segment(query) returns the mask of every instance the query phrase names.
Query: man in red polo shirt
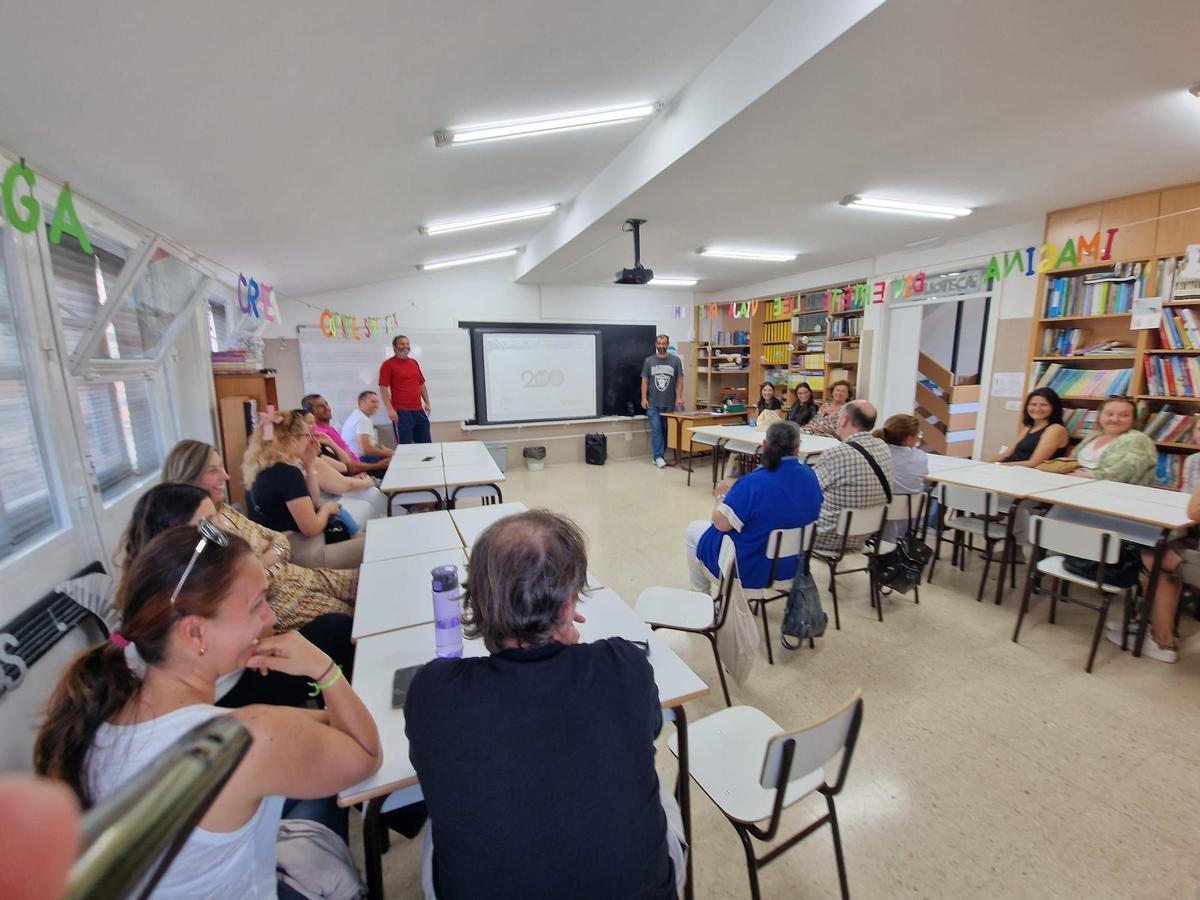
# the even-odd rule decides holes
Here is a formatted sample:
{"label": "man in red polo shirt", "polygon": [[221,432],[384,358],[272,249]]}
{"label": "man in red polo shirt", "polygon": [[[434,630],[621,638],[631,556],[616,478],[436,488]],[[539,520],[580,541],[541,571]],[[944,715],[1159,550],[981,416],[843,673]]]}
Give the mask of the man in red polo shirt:
{"label": "man in red polo shirt", "polygon": [[394,356],[382,364],[379,376],[380,393],[386,410],[394,428],[397,444],[430,443],[431,438],[428,414],[431,408],[424,377],[418,363],[409,356],[411,348],[409,340],[405,335],[399,335],[392,341]]}

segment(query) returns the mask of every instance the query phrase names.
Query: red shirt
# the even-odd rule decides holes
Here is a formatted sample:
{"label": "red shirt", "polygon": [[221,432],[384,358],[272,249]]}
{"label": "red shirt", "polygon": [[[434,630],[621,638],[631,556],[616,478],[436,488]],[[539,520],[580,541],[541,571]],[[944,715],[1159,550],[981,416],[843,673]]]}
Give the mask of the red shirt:
{"label": "red shirt", "polygon": [[426,383],[418,362],[411,358],[401,360],[393,355],[382,364],[379,376],[379,386],[389,388],[393,408],[397,410],[422,410],[420,386]]}

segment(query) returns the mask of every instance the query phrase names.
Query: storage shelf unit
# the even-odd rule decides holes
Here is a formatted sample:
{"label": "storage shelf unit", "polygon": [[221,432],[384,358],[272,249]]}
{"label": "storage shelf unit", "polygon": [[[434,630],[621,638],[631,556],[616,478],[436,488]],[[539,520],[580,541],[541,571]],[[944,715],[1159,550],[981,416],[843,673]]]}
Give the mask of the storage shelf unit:
{"label": "storage shelf unit", "polygon": [[[1200,187],[1199,183],[1103,201],[1052,213],[1047,217],[1045,243],[1061,250],[1069,239],[1074,243],[1099,233],[1103,242],[1109,228],[1116,228],[1109,261],[1080,255],[1081,266],[1040,274],[1037,289],[1037,316],[1030,344],[1027,390],[1032,389],[1045,366],[1058,365],[1091,373],[1129,370],[1129,385],[1123,392],[1138,401],[1141,426],[1155,436],[1171,419],[1155,418],[1166,405],[1177,418],[1200,413],[1200,281],[1185,282],[1179,275],[1181,261],[1189,244],[1200,243]],[[1123,306],[1101,314],[1060,316],[1048,315],[1065,280],[1114,272],[1118,267],[1137,279],[1132,295],[1165,297],[1161,328],[1131,331],[1131,313]],[[1107,340],[1130,346],[1130,353],[1102,356],[1073,356],[1045,352],[1048,331],[1067,328],[1081,329],[1083,346]],[[1184,453],[1196,452],[1200,447],[1187,442],[1155,440],[1160,452],[1159,479],[1164,486],[1177,487]],[[1063,397],[1066,406],[1096,409],[1112,391],[1099,390],[1086,397]]]}

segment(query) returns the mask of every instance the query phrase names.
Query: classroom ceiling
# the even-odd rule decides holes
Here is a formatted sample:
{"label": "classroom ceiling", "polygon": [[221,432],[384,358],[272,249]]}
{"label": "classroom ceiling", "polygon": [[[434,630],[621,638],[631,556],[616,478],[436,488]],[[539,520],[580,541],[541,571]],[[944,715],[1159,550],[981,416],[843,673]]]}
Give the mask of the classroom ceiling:
{"label": "classroom ceiling", "polygon": [[[540,252],[517,260],[513,275],[529,283],[601,285],[632,258],[623,218],[644,217],[643,261],[662,275],[698,275],[701,291],[722,289],[892,251],[924,238],[950,239],[1041,217],[1049,208],[1200,179],[1200,101],[1185,92],[1199,77],[1200,5],[1193,0],[1161,0],[1148,6],[1109,0],[1009,0],[1001,5],[957,0],[888,0],[838,31],[765,92],[728,111],[673,160],[655,158],[649,140],[679,124],[668,119],[454,149],[434,149],[435,128],[650,99],[672,101],[753,31],[760,13],[817,17],[822,0],[618,0],[597,4],[521,0],[491,5],[450,0],[364,1],[348,7],[298,0],[166,4],[137,0],[119,7],[43,0],[9,7],[0,21],[0,143],[86,194],[228,266],[261,277],[291,296],[414,274],[415,263],[531,243]],[[417,234],[419,224],[559,202],[568,210],[585,193],[571,229],[535,221],[433,238]],[[975,207],[967,219],[945,222],[846,210],[836,203],[846,193],[866,193]],[[704,244],[799,251],[793,264],[764,264],[703,259],[691,252]],[[613,168],[639,173],[632,190],[616,186]]]}

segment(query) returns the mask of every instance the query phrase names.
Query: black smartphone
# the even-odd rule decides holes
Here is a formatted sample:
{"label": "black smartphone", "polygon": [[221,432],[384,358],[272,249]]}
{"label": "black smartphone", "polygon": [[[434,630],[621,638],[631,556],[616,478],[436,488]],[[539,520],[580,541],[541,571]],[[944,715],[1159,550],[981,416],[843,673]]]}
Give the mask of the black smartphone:
{"label": "black smartphone", "polygon": [[394,671],[392,709],[403,709],[408,689],[415,675],[420,669],[421,665],[415,665]]}
{"label": "black smartphone", "polygon": [[429,456],[423,457],[421,461],[426,462],[431,461],[435,459],[433,455]]}

